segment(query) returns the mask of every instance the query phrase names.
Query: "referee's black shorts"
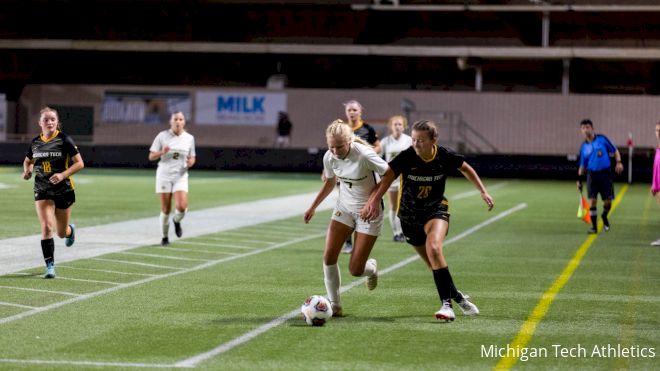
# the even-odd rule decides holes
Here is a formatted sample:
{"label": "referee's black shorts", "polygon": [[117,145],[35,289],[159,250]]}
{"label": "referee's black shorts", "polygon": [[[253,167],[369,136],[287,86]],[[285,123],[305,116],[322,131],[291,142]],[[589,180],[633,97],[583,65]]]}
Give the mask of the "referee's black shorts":
{"label": "referee's black shorts", "polygon": [[599,171],[587,171],[587,183],[588,197],[591,199],[596,199],[598,194],[600,194],[602,200],[612,200],[614,197],[614,192],[613,188],[612,175],[610,169],[607,169]]}

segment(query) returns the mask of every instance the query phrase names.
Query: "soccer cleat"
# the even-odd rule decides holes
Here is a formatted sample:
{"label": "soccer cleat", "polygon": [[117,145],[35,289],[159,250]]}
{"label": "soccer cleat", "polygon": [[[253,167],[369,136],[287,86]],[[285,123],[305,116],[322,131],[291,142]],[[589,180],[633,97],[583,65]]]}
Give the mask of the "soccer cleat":
{"label": "soccer cleat", "polygon": [[597,230],[595,228],[591,228],[586,232],[589,234],[597,234]]}
{"label": "soccer cleat", "polygon": [[443,300],[443,304],[441,308],[435,314],[436,319],[442,321],[449,322],[454,321],[455,317],[455,314],[452,308],[451,301],[450,299],[446,299],[448,300]]}
{"label": "soccer cleat", "polygon": [[163,237],[161,241],[161,246],[169,246],[169,241],[168,237]]}
{"label": "soccer cleat", "polygon": [[603,225],[603,229],[606,233],[607,232],[610,230],[610,226],[608,225]]}
{"label": "soccer cleat", "polygon": [[71,227],[71,232],[69,236],[65,237],[65,246],[69,247],[73,245],[75,241],[75,224],[69,224],[70,229]]}
{"label": "soccer cleat", "polygon": [[54,268],[54,264],[53,263],[49,263],[47,266],[47,268],[46,272],[43,277],[45,279],[52,279],[56,277],[56,273]]}
{"label": "soccer cleat", "polygon": [[345,254],[349,254],[352,252],[353,248],[352,242],[350,241],[346,241],[341,251],[341,252]]}
{"label": "soccer cleat", "polygon": [[182,235],[182,230],[180,222],[173,222],[175,228],[175,232],[176,236],[180,238]]}
{"label": "soccer cleat", "polygon": [[395,242],[405,242],[405,236],[402,234],[396,234],[398,235],[394,235],[393,240]]}
{"label": "soccer cleat", "polygon": [[461,293],[463,297],[463,301],[457,303],[464,315],[469,316],[479,315],[479,310],[476,305],[469,301],[469,296]]}
{"label": "soccer cleat", "polygon": [[366,283],[368,290],[373,290],[377,287],[378,281],[377,261],[372,258],[367,261],[367,263],[370,262],[374,265],[375,270],[374,273],[369,276],[368,277]]}
{"label": "soccer cleat", "polygon": [[343,312],[342,307],[340,304],[333,302],[332,301],[331,305],[333,313],[332,317],[343,317]]}
{"label": "soccer cleat", "polygon": [[651,246],[660,246],[660,239],[657,240],[652,242],[651,241]]}

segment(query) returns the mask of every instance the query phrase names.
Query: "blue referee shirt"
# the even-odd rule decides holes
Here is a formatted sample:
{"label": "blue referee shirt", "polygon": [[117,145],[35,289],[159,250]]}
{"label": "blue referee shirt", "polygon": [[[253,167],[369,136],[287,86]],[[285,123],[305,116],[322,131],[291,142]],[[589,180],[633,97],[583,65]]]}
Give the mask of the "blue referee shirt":
{"label": "blue referee shirt", "polygon": [[596,134],[592,142],[583,142],[580,148],[580,160],[579,162],[580,166],[590,171],[599,171],[609,169],[611,165],[609,154],[617,152],[617,149],[605,135]]}

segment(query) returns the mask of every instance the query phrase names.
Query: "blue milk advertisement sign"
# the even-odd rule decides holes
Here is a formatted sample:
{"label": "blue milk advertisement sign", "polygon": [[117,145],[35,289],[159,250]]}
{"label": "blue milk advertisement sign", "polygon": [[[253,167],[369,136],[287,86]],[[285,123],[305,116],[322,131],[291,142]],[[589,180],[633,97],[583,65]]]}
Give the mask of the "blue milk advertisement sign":
{"label": "blue milk advertisement sign", "polygon": [[287,112],[287,95],[283,93],[232,91],[213,91],[211,92],[197,92],[195,102],[195,123],[199,125],[243,125],[276,126],[278,118],[278,112]]}

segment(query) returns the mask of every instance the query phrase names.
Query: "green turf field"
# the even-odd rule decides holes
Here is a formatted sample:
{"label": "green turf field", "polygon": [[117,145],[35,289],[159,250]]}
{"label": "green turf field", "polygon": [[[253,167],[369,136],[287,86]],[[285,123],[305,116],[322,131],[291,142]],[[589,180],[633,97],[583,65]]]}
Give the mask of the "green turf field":
{"label": "green turf field", "polygon": [[[31,370],[186,368],[205,370],[348,370],[529,369],[650,370],[660,368],[660,249],[648,245],[660,236],[660,211],[649,195],[648,184],[615,185],[620,198],[611,216],[612,230],[588,239],[587,226],[576,218],[577,198],[574,182],[485,179],[497,206],[489,214],[479,196],[464,193],[473,190],[466,179],[452,178],[447,184],[452,220],[445,253],[458,288],[471,296],[482,312],[477,318],[465,318],[458,309],[455,323],[438,323],[433,316],[439,305],[431,274],[406,245],[392,242],[388,222],[372,254],[377,260],[381,274],[378,289],[369,293],[362,281],[347,274],[347,256],[341,256],[345,318],[334,318],[321,328],[307,327],[296,312],[307,295],[325,294],[321,264],[323,238],[330,212],[319,212],[308,226],[301,222],[302,216],[176,241],[168,249],[150,245],[101,257],[112,261],[88,259],[58,265],[58,279],[42,280],[42,267],[0,276],[0,369]],[[74,219],[80,227],[158,215],[158,200],[153,192],[154,170],[85,170],[79,175]],[[319,174],[309,175],[191,171],[190,210],[319,190]],[[4,214],[0,239],[39,233],[31,192],[31,182],[20,181],[20,168],[0,168],[0,203]],[[488,349],[506,349],[508,344],[518,344],[528,351],[525,357],[501,357]]]}

